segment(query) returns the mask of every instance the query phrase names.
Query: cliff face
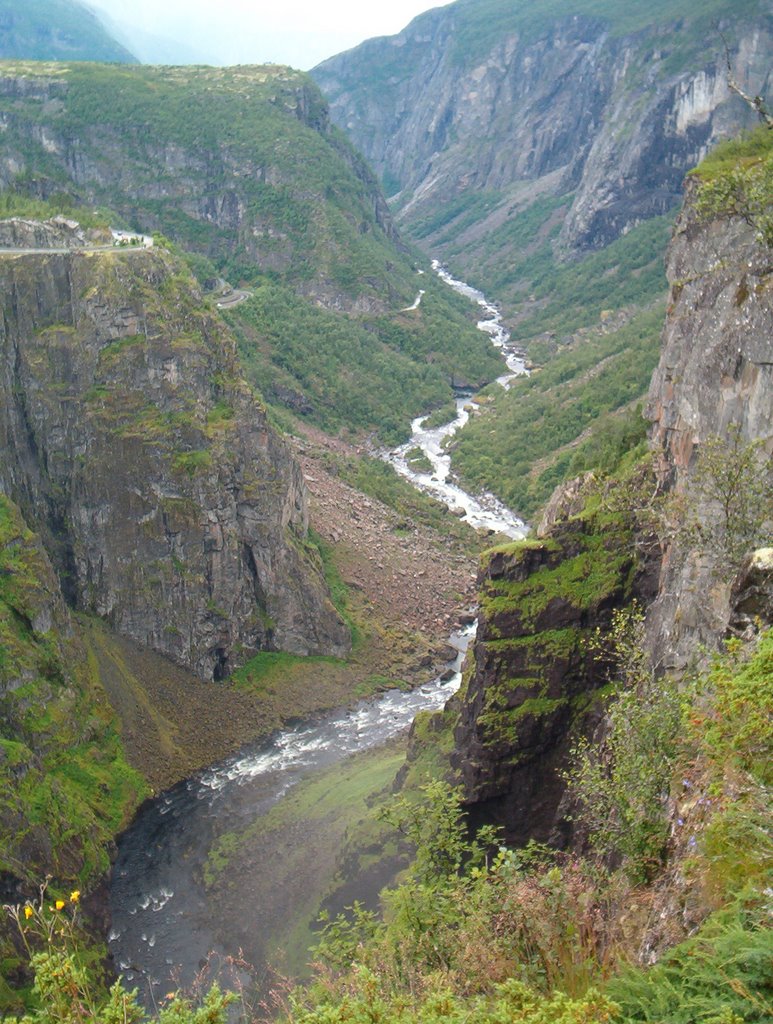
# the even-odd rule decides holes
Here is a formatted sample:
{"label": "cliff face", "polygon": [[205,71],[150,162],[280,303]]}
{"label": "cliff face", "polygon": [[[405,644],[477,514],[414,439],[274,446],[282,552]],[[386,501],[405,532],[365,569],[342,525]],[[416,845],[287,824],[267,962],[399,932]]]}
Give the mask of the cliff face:
{"label": "cliff face", "polygon": [[188,249],[207,255],[234,279],[263,272],[291,283],[296,291],[334,309],[384,310],[395,293],[409,301],[415,295],[411,264],[399,246],[391,217],[372,172],[340,132],[330,124],[327,106],[315,84],[305,75],[280,66],[232,68],[141,67],[109,65],[8,64],[0,68],[0,118],[4,141],[0,162],[0,184],[42,199],[65,193],[78,205],[103,206],[122,215],[136,230],[162,232]]}
{"label": "cliff face", "polygon": [[[592,733],[595,722],[591,695],[605,682],[604,670],[588,655],[582,639],[597,626],[607,628],[610,610],[637,598],[646,609],[646,638],[657,672],[684,670],[699,654],[699,644],[715,648],[731,625],[742,630],[758,615],[763,623],[771,621],[770,550],[759,552],[734,580],[737,567],[723,563],[724,554],[683,531],[661,548],[626,512],[617,526],[603,494],[586,503],[588,481],[566,488],[550,505],[538,539],[492,552],[482,572],[480,626],[455,736],[454,760],[473,808],[501,819],[514,839],[546,838],[560,823],[561,776],[574,729]],[[667,257],[671,291],[660,362],[652,378],[648,412],[660,486],[675,496],[689,490],[698,522],[708,523],[718,510],[692,490],[700,448],[711,438],[759,442],[769,457],[773,450],[773,260],[770,248],[757,243],[754,229],[739,217],[702,220],[696,212],[692,185]],[[635,489],[611,506],[633,508]]]}
{"label": "cliff face", "polygon": [[[677,223],[667,262],[670,296],[660,362],[652,378],[647,410],[662,481],[679,494],[689,489],[701,447],[710,438],[728,438],[735,429],[741,442],[762,441],[769,457],[773,448],[773,252],[756,241],[754,229],[740,218],[701,220],[690,198]],[[717,574],[719,551],[703,548],[696,551],[677,538],[666,553],[658,597],[647,618],[655,660],[665,669],[684,667],[700,642],[711,646],[727,627],[733,608],[732,580]],[[699,516],[711,515],[709,508],[698,508]]]}
{"label": "cliff face", "polygon": [[164,253],[144,251],[11,256],[0,258],[0,291],[3,313],[0,359],[0,490],[19,504],[28,522],[40,531],[71,603],[106,618],[116,630],[192,668],[202,679],[219,679],[258,650],[282,649],[298,653],[343,653],[349,637],[329,600],[318,557],[306,540],[306,504],[301,474],[286,447],[267,423],[265,410],[239,375],[233,340],[207,309],[182,267]]}
{"label": "cliff face", "polygon": [[[629,19],[621,5],[600,16],[597,5],[556,5],[538,17],[525,6],[478,2],[454,3],[421,16],[395,37],[373,40],[321,64],[312,73],[330,100],[332,116],[370,160],[395,196],[399,222],[440,253],[453,237],[449,252],[464,267],[464,242],[486,231],[501,231],[514,212],[549,196],[566,196],[568,204],[557,245],[569,253],[603,246],[643,220],[671,209],[679,200],[682,177],[713,141],[749,121],[748,113],[728,89],[716,24],[729,10],[695,11],[676,0],[654,18],[641,10]],[[769,1],[746,5],[723,31],[731,39],[734,76],[752,94],[770,94],[773,26]]]}
{"label": "cliff face", "polygon": [[468,669],[455,736],[455,752],[451,760],[461,776],[467,800],[477,813],[500,820],[512,842],[523,843],[530,838],[560,841],[557,813],[564,787],[560,772],[569,752],[573,728],[588,728],[600,718],[593,694],[608,683],[607,667],[593,652],[588,643],[596,630],[609,627],[612,610],[648,593],[652,581],[635,550],[633,533],[620,517],[603,513],[583,514],[567,521],[568,514],[579,512],[575,493],[544,537],[493,550],[484,560],[479,579],[480,609],[473,663]]}

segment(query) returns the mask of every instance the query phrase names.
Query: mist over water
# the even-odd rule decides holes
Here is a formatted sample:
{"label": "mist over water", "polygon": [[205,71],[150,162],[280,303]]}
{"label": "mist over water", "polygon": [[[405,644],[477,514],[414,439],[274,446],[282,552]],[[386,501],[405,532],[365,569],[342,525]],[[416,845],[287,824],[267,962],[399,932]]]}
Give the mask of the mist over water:
{"label": "mist over water", "polygon": [[[131,986],[137,986],[148,1005],[171,988],[190,985],[211,952],[225,958],[237,948],[221,940],[224,931],[217,907],[210,905],[202,880],[204,865],[214,842],[225,833],[242,829],[277,803],[292,787],[309,774],[357,753],[383,744],[406,731],[419,711],[440,709],[460,686],[462,659],[475,629],[473,625],[450,638],[458,653],[446,672],[409,693],[393,690],[281,732],[196,775],[144,806],[120,841],[112,878],[110,903],[113,922],[108,942],[117,969]],[[245,908],[257,936],[262,932],[261,907],[252,905],[245,891]]]}

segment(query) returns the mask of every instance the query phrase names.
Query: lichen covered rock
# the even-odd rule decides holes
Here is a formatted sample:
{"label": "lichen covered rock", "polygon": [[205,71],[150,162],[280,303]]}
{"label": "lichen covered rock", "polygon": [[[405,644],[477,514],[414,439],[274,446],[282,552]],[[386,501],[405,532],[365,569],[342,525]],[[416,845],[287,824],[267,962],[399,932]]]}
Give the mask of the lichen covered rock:
{"label": "lichen covered rock", "polygon": [[467,801],[485,816],[493,815],[503,823],[510,839],[519,843],[531,838],[547,839],[557,826],[556,814],[565,785],[558,772],[568,753],[573,726],[593,715],[593,695],[608,681],[604,665],[593,654],[586,643],[596,628],[608,625],[612,610],[629,600],[637,581],[637,563],[629,531],[608,517],[590,514],[557,524],[548,536],[494,549],[486,555],[479,579],[480,615],[473,664],[461,696],[461,709],[452,761],[461,775]]}
{"label": "lichen covered rock", "polygon": [[71,604],[106,618],[116,630],[193,669],[203,679],[218,679],[260,649],[339,655],[348,649],[348,633],[330,601],[316,550],[308,543],[305,495],[301,474],[283,441],[268,424],[264,406],[240,377],[233,339],[205,305],[191,278],[168,253],[151,251],[8,256],[0,260],[0,294],[5,312],[0,342],[0,490],[12,497],[42,536]]}
{"label": "lichen covered rock", "polygon": [[[687,202],[676,226],[667,261],[670,295],[660,361],[651,381],[647,411],[662,484],[678,494],[689,490],[701,445],[711,438],[729,439],[735,430],[740,444],[761,442],[767,455],[773,453],[773,251],[757,242],[754,229],[741,218],[700,218],[695,205],[696,181],[688,189]],[[703,546],[700,550],[677,538],[666,553],[658,598],[648,614],[648,630],[655,661],[661,669],[683,670],[700,644],[713,646],[727,628],[732,607],[731,592],[735,568],[721,565],[721,552]]]}

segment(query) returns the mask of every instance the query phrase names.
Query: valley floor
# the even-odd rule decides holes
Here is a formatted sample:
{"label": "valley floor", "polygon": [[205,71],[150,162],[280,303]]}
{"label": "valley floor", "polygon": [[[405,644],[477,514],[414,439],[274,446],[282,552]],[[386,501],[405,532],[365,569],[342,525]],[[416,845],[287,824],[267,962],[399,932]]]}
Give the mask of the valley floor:
{"label": "valley floor", "polygon": [[217,701],[212,700],[212,687],[165,659],[111,633],[97,621],[86,619],[84,632],[90,652],[120,720],[120,729],[129,762],[141,771],[156,794],[205,765],[221,759],[248,742],[269,734],[292,719],[307,717],[322,709],[342,705],[390,685],[414,686],[438,673],[453,654],[446,643],[450,633],[475,602],[476,561],[455,541],[402,515],[340,480],[330,456],[356,457],[355,448],[311,430],[306,438],[294,441],[310,494],[310,526],[328,548],[333,565],[348,590],[347,611],[356,631],[354,650],[348,660],[266,655],[255,670],[248,668],[219,686]]}

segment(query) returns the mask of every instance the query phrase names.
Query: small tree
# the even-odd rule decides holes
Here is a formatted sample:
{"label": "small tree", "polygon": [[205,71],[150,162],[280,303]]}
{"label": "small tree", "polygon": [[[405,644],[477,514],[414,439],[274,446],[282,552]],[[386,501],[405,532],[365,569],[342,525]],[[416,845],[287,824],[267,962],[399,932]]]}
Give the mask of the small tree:
{"label": "small tree", "polygon": [[700,445],[695,467],[687,492],[687,507],[683,529],[686,538],[701,551],[718,553],[721,571],[730,570],[729,575],[733,574],[750,550],[769,541],[773,514],[773,482],[771,478],[771,460],[765,453],[762,440],[747,441],[742,437],[740,427],[733,425],[726,437],[712,436]]}
{"label": "small tree", "polygon": [[682,715],[682,703],[674,685],[668,681],[654,679],[643,648],[643,615],[637,607],[616,611],[609,634],[604,638],[598,635],[593,645],[599,655],[611,661],[617,675],[617,691],[607,709],[607,730],[602,742],[596,746],[583,737],[572,750],[572,764],[565,776],[572,794],[581,806],[582,822],[587,827],[591,844],[603,858],[621,857],[627,874],[635,882],[645,881],[653,876],[662,863],[668,834],[667,800],[677,749],[677,741]]}

